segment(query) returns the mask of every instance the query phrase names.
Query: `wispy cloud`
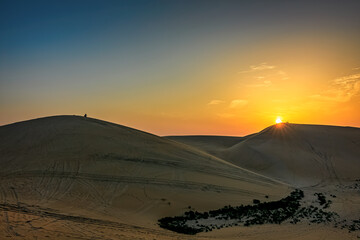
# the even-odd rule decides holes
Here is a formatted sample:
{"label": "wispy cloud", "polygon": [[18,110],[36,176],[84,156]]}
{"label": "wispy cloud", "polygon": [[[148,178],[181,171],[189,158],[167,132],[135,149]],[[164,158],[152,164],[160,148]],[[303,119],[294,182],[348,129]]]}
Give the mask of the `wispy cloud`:
{"label": "wispy cloud", "polygon": [[358,74],[353,74],[345,76],[332,80],[328,89],[319,94],[317,94],[310,96],[312,98],[318,100],[324,101],[345,102],[349,101],[352,97],[358,94],[360,94],[360,73]]}
{"label": "wispy cloud", "polygon": [[244,77],[250,77],[257,80],[263,82],[257,82],[246,85],[249,87],[268,87],[279,80],[288,80],[289,78],[286,72],[278,68],[277,66],[269,64],[265,62],[258,65],[251,65],[248,70],[246,70],[238,72],[238,73],[243,74]]}
{"label": "wispy cloud", "polygon": [[273,69],[276,67],[272,65],[268,65],[267,63],[262,63],[259,65],[254,65],[250,66],[251,70],[254,71],[259,71]]}
{"label": "wispy cloud", "polygon": [[282,80],[286,80],[289,79],[287,73],[281,70],[280,70],[276,73],[282,77]]}
{"label": "wispy cloud", "polygon": [[[217,117],[224,118],[232,118],[236,116],[236,115],[234,112],[238,111],[242,108],[248,104],[248,100],[242,99],[233,99],[233,100],[229,102],[228,101],[218,100],[216,99],[211,101],[206,105],[211,106],[227,103],[225,104],[228,104],[226,108],[226,105],[222,105],[218,107],[214,108],[211,109],[215,110],[216,108],[217,112],[215,113]],[[220,111],[219,113],[219,109],[220,107]]]}
{"label": "wispy cloud", "polygon": [[334,83],[337,84],[342,84],[340,85],[346,84],[353,83],[359,80],[360,78],[360,74],[354,74],[346,76],[345,76],[334,80]]}
{"label": "wispy cloud", "polygon": [[235,99],[233,100],[232,100],[229,106],[229,108],[237,108],[242,107],[248,104],[248,101],[243,99]]}
{"label": "wispy cloud", "polygon": [[251,65],[249,70],[241,71],[238,73],[246,73],[260,71],[268,70],[276,68],[276,66],[270,65],[269,65],[266,63],[262,63],[258,65]]}
{"label": "wispy cloud", "polygon": [[221,104],[226,102],[222,100],[213,99],[215,100],[211,100],[208,104],[209,105],[216,105]]}

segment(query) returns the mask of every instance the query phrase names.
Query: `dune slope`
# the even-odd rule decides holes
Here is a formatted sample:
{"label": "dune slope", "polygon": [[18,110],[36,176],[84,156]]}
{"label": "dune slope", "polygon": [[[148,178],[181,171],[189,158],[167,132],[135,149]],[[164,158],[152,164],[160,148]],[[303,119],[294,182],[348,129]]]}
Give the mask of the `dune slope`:
{"label": "dune slope", "polygon": [[[263,199],[266,194],[273,199],[280,198],[290,191],[287,186],[269,178],[253,173],[189,146],[167,139],[119,125],[94,119],[75,116],[57,116],[25,121],[0,127],[0,208],[5,211],[2,215],[9,225],[2,224],[0,230],[1,236],[39,236],[48,218],[55,219],[60,225],[52,227],[57,231],[48,231],[41,234],[60,234],[57,238],[78,237],[74,227],[78,224],[86,236],[97,229],[83,226],[89,223],[110,228],[116,227],[118,231],[134,233],[136,228],[144,236],[148,235],[156,238],[157,234],[165,238],[170,232],[158,228],[156,221],[161,217],[182,213],[189,205],[199,210],[205,210],[221,207],[227,204],[248,204],[255,198]],[[11,224],[12,219],[18,222],[29,222],[28,228],[20,224],[18,229]],[[32,227],[37,221],[41,227],[36,232]],[[124,234],[123,239],[136,237]]]}
{"label": "dune slope", "polygon": [[210,154],[217,154],[219,151],[224,150],[246,139],[246,137],[242,137],[222,136],[200,135],[193,135],[195,136],[189,135],[191,136],[166,136],[166,138],[192,146],[202,150]]}
{"label": "dune slope", "polygon": [[288,183],[295,186],[311,186],[319,184],[338,183],[356,180],[360,175],[360,128],[314,125],[292,124],[286,123],[271,126],[258,133],[245,137],[235,144],[226,148],[215,145],[210,137],[208,138],[209,146],[213,147],[211,151],[204,147],[207,139],[203,136],[201,144],[193,143],[190,135],[185,142],[183,137],[172,137],[173,140],[179,141],[207,151],[221,158],[237,165],[253,171]]}

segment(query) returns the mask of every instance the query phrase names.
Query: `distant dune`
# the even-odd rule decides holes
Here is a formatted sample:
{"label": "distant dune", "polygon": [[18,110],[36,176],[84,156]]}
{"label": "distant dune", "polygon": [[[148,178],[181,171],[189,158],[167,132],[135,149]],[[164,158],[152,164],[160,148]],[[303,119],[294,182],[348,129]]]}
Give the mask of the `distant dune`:
{"label": "distant dune", "polygon": [[184,143],[196,147],[237,165],[272,178],[283,181],[295,186],[310,186],[320,184],[326,185],[330,182],[335,183],[340,183],[344,181],[352,181],[360,177],[360,128],[330,126],[295,124],[283,123],[285,124],[274,125],[267,128],[258,133],[247,136],[243,138],[235,138],[229,144],[221,145],[227,137],[222,137],[202,136],[201,138],[190,136],[171,136],[170,139]]}
{"label": "distant dune", "polygon": [[220,151],[224,150],[236,144],[237,144],[246,139],[246,137],[237,137],[227,136],[195,135],[191,135],[187,136],[166,136],[166,138],[170,139],[195,147],[211,154],[216,154]]}

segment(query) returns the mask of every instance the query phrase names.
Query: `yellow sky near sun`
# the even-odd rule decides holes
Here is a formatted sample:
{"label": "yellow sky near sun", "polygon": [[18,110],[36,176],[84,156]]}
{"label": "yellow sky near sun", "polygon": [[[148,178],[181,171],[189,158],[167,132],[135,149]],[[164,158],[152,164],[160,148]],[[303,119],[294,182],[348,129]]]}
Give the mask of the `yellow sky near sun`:
{"label": "yellow sky near sun", "polygon": [[[288,122],[312,124],[322,124],[360,126],[359,97],[360,76],[357,69],[351,69],[345,74],[329,80],[327,73],[322,75],[320,70],[313,72],[309,70],[291,71],[274,64],[263,62],[245,67],[235,72],[221,78],[208,79],[210,84],[206,86],[186,85],[189,89],[179,89],[160,94],[149,102],[141,111],[137,111],[137,115],[126,123],[133,126],[142,126],[139,128],[161,134],[206,134],[243,135],[255,132],[275,123],[276,118],[280,116],[283,121]],[[204,92],[198,91],[202,88]],[[143,119],[147,119],[146,124]]]}
{"label": "yellow sky near sun", "polygon": [[[208,103],[217,114],[220,117],[226,118],[228,122],[237,122],[241,125],[251,126],[254,129],[275,123],[274,122],[278,115],[285,121],[298,123],[346,125],[359,126],[360,114],[360,95],[360,75],[358,69],[350,69],[346,75],[333,79],[326,80],[326,73],[324,77],[319,74],[304,71],[300,74],[293,75],[284,69],[281,69],[277,66],[266,63],[250,66],[249,70],[245,70],[240,72],[242,78],[253,78],[254,80],[249,83],[242,84],[239,96],[242,98],[227,99],[225,102],[223,99],[213,99]],[[234,106],[234,103],[241,103]],[[320,82],[319,79],[325,79]]]}

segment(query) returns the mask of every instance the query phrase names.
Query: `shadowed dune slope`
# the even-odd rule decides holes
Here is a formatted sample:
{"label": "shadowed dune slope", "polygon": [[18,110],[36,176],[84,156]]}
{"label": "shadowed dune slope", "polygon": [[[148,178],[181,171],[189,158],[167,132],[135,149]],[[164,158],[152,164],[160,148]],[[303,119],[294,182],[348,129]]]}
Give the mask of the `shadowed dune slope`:
{"label": "shadowed dune slope", "polygon": [[279,197],[288,192],[288,187],[270,179],[248,171],[189,146],[127,127],[94,119],[75,116],[56,116],[21,122],[0,127],[0,202],[45,207],[66,214],[89,216],[93,218],[110,219],[131,224],[158,228],[155,221],[160,217],[181,213],[190,205],[200,210],[221,207],[225,204],[248,203],[255,197],[259,198],[265,195]]}
{"label": "shadowed dune slope", "polygon": [[224,150],[246,139],[246,137],[242,137],[222,136],[200,135],[196,135],[192,136],[166,136],[166,138],[192,146],[202,150],[211,154],[216,153],[221,150]]}
{"label": "shadowed dune slope", "polygon": [[[206,139],[202,138],[201,144],[184,141],[184,137],[172,137],[173,140],[177,140],[198,147],[234,164],[264,175],[286,182],[295,186],[307,186],[332,182],[338,183],[344,181],[357,179],[360,175],[360,128],[313,125],[306,125],[285,123],[271,126],[258,133],[245,137],[235,144],[227,148],[219,147],[213,143],[212,138],[208,138],[209,146],[213,146],[212,151],[206,146]],[[189,135],[188,139],[192,139]]]}

